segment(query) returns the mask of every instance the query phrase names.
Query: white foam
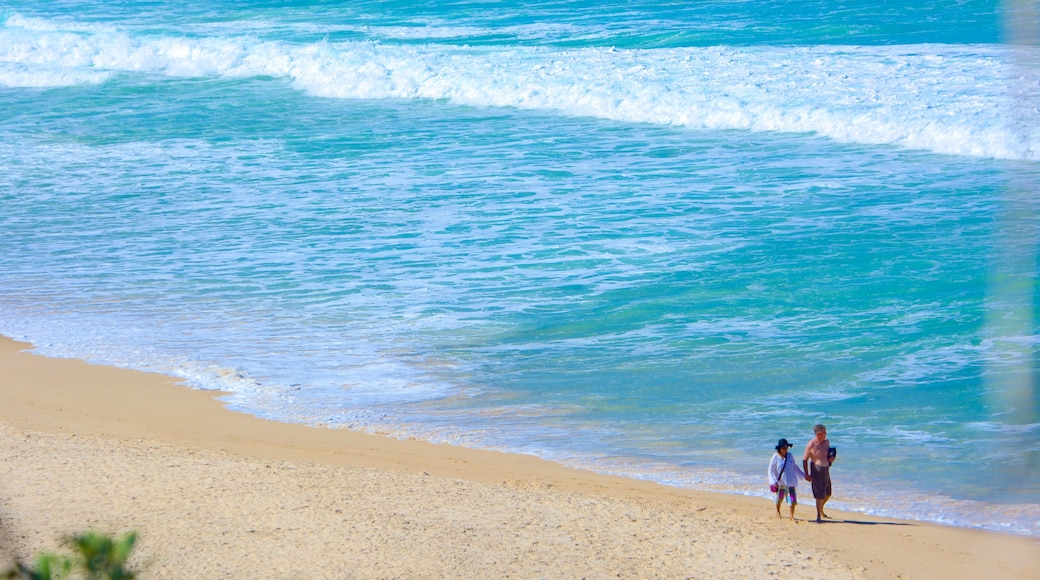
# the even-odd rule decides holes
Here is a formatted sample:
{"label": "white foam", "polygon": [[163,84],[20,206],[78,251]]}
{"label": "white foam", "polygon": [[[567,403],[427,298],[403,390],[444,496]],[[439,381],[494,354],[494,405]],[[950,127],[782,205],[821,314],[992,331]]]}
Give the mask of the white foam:
{"label": "white foam", "polygon": [[[185,355],[168,354],[161,343],[170,336],[190,335],[195,348],[202,352],[212,345],[237,343],[218,327],[206,329],[195,320],[189,321],[190,329],[183,329],[172,320],[160,324],[163,338],[152,335],[156,327],[145,328],[136,323],[110,319],[107,315],[75,314],[32,315],[26,318],[11,313],[0,322],[0,334],[31,342],[37,354],[61,358],[78,358],[94,363],[160,373],[179,378],[190,388],[222,391],[230,394],[229,400],[257,415],[266,409],[270,418],[299,422],[315,409],[372,406],[409,403],[440,398],[459,393],[459,387],[434,378],[443,365],[406,363],[379,351],[380,346],[363,344],[360,340],[352,341],[351,348],[338,349],[334,362],[312,356],[301,349],[292,353],[283,352],[270,360],[278,364],[257,365],[263,377],[252,375],[234,362],[238,357],[234,349],[224,349],[219,358],[230,362],[201,361]],[[307,385],[304,392],[294,390],[294,384]],[[240,356],[248,361],[249,352]],[[253,341],[262,341],[253,333]]]}
{"label": "white foam", "polygon": [[16,64],[12,65],[0,62],[0,85],[12,88],[47,88],[79,85],[100,84],[109,79],[113,74],[103,71],[79,70],[60,67],[55,68],[43,67],[30,68]]}
{"label": "white foam", "polygon": [[1034,71],[1016,67],[1008,49],[995,46],[806,47],[690,48],[635,50],[600,48],[565,50],[531,47],[401,46],[367,42],[293,44],[260,40],[252,36],[214,37],[139,36],[110,27],[50,22],[13,15],[0,30],[0,85],[12,87],[99,83],[118,72],[159,74],[176,77],[290,77],[299,89],[318,97],[361,99],[435,99],[482,107],[515,107],[629,122],[665,124],[694,128],[815,133],[842,142],[889,145],[959,155],[1015,159],[1040,160],[1040,117],[1034,95],[1017,88],[1035,86]]}
{"label": "white foam", "polygon": [[68,20],[51,20],[26,16],[16,13],[9,15],[5,23],[6,27],[23,29],[28,31],[51,32],[59,32],[63,31],[96,33],[101,32],[113,32],[117,30],[114,26],[95,23],[84,23]]}

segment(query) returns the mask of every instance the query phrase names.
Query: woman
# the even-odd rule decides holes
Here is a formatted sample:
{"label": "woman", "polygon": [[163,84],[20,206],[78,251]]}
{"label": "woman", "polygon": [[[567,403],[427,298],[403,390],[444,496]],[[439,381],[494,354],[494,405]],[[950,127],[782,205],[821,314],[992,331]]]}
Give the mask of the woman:
{"label": "woman", "polygon": [[797,460],[792,460],[789,456],[788,451],[791,446],[787,440],[782,438],[775,447],[776,451],[769,464],[768,475],[771,488],[776,492],[776,509],[778,516],[782,518],[780,506],[786,496],[790,507],[790,513],[792,521],[796,520],[794,516],[797,501],[796,487],[799,480],[805,478],[805,473],[797,464]]}

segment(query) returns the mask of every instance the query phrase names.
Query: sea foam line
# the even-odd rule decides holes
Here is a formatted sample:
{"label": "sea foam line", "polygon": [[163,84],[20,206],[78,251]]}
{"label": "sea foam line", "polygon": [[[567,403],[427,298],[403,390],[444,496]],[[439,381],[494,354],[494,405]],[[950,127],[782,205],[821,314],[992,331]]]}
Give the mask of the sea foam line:
{"label": "sea foam line", "polygon": [[138,36],[112,27],[59,24],[12,15],[0,30],[0,85],[11,87],[47,87],[104,82],[114,74],[140,73],[182,78],[244,78],[261,76],[291,79],[295,87],[312,96],[349,99],[430,99],[480,107],[511,107],[628,122],[663,124],[700,129],[811,133],[848,143],[895,146],[947,154],[1040,161],[1040,113],[1032,70],[1017,68],[1007,47],[931,45],[891,47],[702,47],[626,50],[598,47],[564,50],[541,47],[401,45],[361,42],[295,44],[249,37]]}

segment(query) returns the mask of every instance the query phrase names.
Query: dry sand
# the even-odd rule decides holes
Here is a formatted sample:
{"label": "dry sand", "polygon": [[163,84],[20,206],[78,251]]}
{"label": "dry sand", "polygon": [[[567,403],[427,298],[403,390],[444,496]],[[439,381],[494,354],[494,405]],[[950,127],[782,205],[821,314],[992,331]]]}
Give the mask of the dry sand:
{"label": "dry sand", "polygon": [[[134,560],[145,578],[686,578],[1040,578],[1040,540],[839,512],[832,523],[778,520],[770,500],[684,490],[570,469],[535,458],[267,421],[225,410],[212,392],[192,391],[163,376],[26,354],[29,345],[0,338],[0,569],[43,550],[56,550],[63,535],[90,529],[116,534],[135,529],[140,537]],[[808,502],[798,507],[802,519],[815,511]]]}

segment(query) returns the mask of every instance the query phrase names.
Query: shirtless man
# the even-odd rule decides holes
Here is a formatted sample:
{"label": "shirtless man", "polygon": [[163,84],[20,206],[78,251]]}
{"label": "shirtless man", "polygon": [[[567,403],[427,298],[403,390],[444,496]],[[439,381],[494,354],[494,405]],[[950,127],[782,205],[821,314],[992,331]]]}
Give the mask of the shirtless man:
{"label": "shirtless man", "polygon": [[827,438],[827,432],[824,425],[818,424],[814,426],[815,437],[807,444],[803,457],[803,470],[806,475],[806,480],[812,484],[812,489],[816,504],[817,516],[816,522],[822,522],[824,518],[831,519],[823,510],[824,506],[831,496],[831,481],[829,473],[829,468],[833,462],[834,458],[828,455],[830,444]]}

